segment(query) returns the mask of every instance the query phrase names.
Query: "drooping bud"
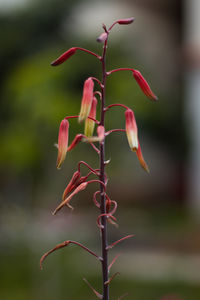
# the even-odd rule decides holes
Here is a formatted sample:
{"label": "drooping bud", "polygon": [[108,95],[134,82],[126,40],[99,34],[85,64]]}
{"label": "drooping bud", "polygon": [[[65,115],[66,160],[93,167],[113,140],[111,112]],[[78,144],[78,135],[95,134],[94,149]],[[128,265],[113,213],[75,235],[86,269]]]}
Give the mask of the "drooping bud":
{"label": "drooping bud", "polygon": [[130,17],[132,18],[121,19],[117,21],[118,24],[123,25],[127,25],[133,23],[133,22],[135,18],[134,17]]}
{"label": "drooping bud", "polygon": [[136,151],[138,148],[138,137],[137,126],[134,114],[132,110],[131,109],[127,109],[125,112],[126,128],[126,132],[129,145],[132,151]]}
{"label": "drooping bud", "polygon": [[79,122],[81,122],[87,118],[90,112],[91,107],[93,98],[93,93],[94,83],[91,77],[84,82],[83,93],[82,101],[81,105],[81,109],[79,115]]}
{"label": "drooping bud", "polygon": [[80,173],[81,172],[77,171],[73,174],[72,178],[64,191],[62,197],[62,201],[64,201],[69,193],[74,189],[76,188],[76,184],[78,180],[80,177]]}
{"label": "drooping bud", "polygon": [[53,66],[57,66],[63,63],[64,62],[74,54],[75,54],[75,53],[77,49],[76,47],[73,47],[71,48],[64,53],[54,61],[50,64]]}
{"label": "drooping bud", "polygon": [[[91,137],[92,136],[94,131],[95,123],[94,121],[88,118],[87,118],[85,122],[85,126],[84,133],[87,137]],[[95,96],[94,95],[92,102],[91,109],[89,114],[89,118],[90,117],[94,119],[96,119],[96,112],[97,100]]]}
{"label": "drooping bud", "polygon": [[70,151],[82,140],[83,136],[82,134],[77,134],[72,142],[68,148],[67,151]]}
{"label": "drooping bud", "polygon": [[67,151],[68,145],[68,134],[69,124],[68,120],[64,119],[61,122],[59,130],[58,141],[58,149],[57,164],[57,168],[60,169],[61,165],[65,159]]}
{"label": "drooping bud", "polygon": [[133,75],[134,77],[141,89],[144,93],[150,100],[157,101],[158,99],[158,98],[152,91],[149,85],[145,79],[142,75],[138,70],[133,70]]}
{"label": "drooping bud", "polygon": [[65,199],[65,200],[61,202],[61,204],[57,207],[53,213],[54,216],[62,207],[66,205],[70,208],[73,209],[73,208],[69,203],[71,199],[72,199],[74,195],[85,189],[88,183],[89,182],[85,182],[81,184]]}
{"label": "drooping bud", "polygon": [[144,170],[148,173],[150,172],[148,166],[145,161],[143,157],[140,145],[139,141],[138,143],[138,148],[136,152],[136,154],[140,163],[140,164]]}
{"label": "drooping bud", "polygon": [[97,38],[97,42],[101,43],[105,41],[106,40],[108,35],[107,34],[105,31],[104,33],[103,33]]}

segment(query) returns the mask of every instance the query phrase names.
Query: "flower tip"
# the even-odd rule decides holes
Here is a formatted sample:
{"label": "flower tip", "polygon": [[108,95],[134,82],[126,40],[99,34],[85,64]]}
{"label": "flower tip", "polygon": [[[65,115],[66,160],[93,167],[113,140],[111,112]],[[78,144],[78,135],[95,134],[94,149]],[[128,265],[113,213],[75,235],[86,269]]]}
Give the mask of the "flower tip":
{"label": "flower tip", "polygon": [[76,47],[73,47],[71,48],[64,53],[54,61],[51,64],[51,66],[57,66],[63,63],[64,62],[74,54],[75,54],[75,53],[77,49]]}
{"label": "flower tip", "polygon": [[142,75],[140,71],[137,70],[133,70],[133,76],[143,92],[150,100],[157,101],[158,99],[158,98],[152,91],[149,85],[146,80]]}
{"label": "flower tip", "polygon": [[134,17],[130,17],[132,18],[121,19],[117,21],[118,24],[123,25],[128,25],[134,22],[135,18]]}
{"label": "flower tip", "polygon": [[53,66],[57,66],[58,65],[57,60],[54,60],[53,63],[52,61],[50,65]]}
{"label": "flower tip", "polygon": [[138,147],[135,146],[130,149],[134,152],[136,152],[138,149]]}
{"label": "flower tip", "polygon": [[79,115],[78,121],[79,123],[86,119],[88,116],[90,112],[91,107],[93,98],[93,94],[94,84],[93,80],[90,76],[84,83],[83,91],[83,95],[81,105],[81,109]]}

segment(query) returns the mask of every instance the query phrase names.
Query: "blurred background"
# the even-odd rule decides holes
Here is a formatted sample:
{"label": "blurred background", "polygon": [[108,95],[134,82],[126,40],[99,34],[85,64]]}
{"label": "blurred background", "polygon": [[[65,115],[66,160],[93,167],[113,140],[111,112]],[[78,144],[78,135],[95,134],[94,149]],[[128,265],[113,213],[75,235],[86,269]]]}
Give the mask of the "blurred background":
{"label": "blurred background", "polygon": [[[100,241],[96,220],[98,213],[92,202],[92,195],[96,188],[92,186],[73,199],[72,204],[75,208],[73,212],[66,208],[55,216],[50,215],[60,201],[63,191],[75,170],[79,160],[84,160],[98,169],[97,154],[86,144],[80,144],[68,155],[60,172],[55,167],[57,152],[55,147],[60,121],[67,115],[75,115],[79,112],[83,82],[89,76],[101,77],[100,63],[92,56],[79,52],[64,64],[57,68],[50,67],[50,62],[72,46],[79,46],[101,54],[102,46],[95,41],[102,32],[102,22],[108,25],[120,18],[135,17],[135,22],[128,26],[115,26],[109,40],[107,63],[108,70],[119,67],[132,67],[140,70],[160,100],[154,104],[144,96],[129,72],[117,72],[108,78],[107,91],[107,103],[121,102],[134,109],[138,125],[140,141],[144,157],[150,168],[150,175],[146,174],[141,168],[134,153],[130,152],[125,134],[112,134],[106,141],[106,158],[112,161],[107,167],[109,196],[118,202],[117,216],[119,228],[109,226],[109,242],[113,241],[127,234],[136,233],[135,239],[125,241],[114,248],[110,255],[111,260],[118,252],[122,254],[113,267],[112,272],[121,272],[111,285],[111,300],[125,293],[130,293],[125,299],[144,300],[196,300],[200,298],[200,186],[199,182],[200,174],[200,34],[200,0],[117,0],[113,1],[51,0],[0,0],[0,35],[1,39],[0,56],[1,145],[0,150],[0,244],[0,298],[5,300],[76,299],[94,299],[95,297],[82,280],[85,276],[97,290],[101,290],[100,267],[96,261],[81,249],[73,245],[54,254],[45,262],[43,271],[39,271],[39,260],[42,254],[64,240],[77,240],[99,253]],[[107,129],[125,127],[124,111],[116,108],[107,113]],[[70,141],[84,128],[74,120],[70,121]],[[83,175],[88,171],[83,168]]]}

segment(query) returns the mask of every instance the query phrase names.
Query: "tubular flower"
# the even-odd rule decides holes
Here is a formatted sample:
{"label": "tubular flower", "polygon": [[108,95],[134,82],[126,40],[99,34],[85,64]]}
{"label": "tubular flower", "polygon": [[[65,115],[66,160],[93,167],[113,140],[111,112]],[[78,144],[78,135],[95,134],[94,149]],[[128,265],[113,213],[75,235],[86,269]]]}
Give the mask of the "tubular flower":
{"label": "tubular flower", "polygon": [[94,83],[91,77],[84,82],[83,95],[82,99],[81,108],[79,115],[79,122],[81,122],[87,118],[90,112],[91,107],[93,98],[93,93]]}
{"label": "tubular flower", "polygon": [[65,159],[67,151],[68,145],[68,134],[69,124],[68,120],[64,119],[61,122],[59,130],[58,141],[58,149],[57,164],[57,168],[60,169],[61,165]]}
{"label": "tubular flower", "polygon": [[[87,137],[91,137],[92,136],[94,131],[95,123],[94,121],[88,118],[87,118],[85,122],[85,126],[84,133]],[[97,100],[95,96],[94,95],[92,102],[91,109],[89,114],[89,118],[90,117],[94,119],[96,119],[96,112]]]}
{"label": "tubular flower", "polygon": [[126,128],[126,132],[129,145],[132,151],[137,151],[138,147],[138,138],[137,134],[138,134],[137,130],[137,126],[134,114],[132,110],[131,109],[127,109],[125,112]]}
{"label": "tubular flower", "polygon": [[57,66],[63,63],[64,62],[74,54],[75,54],[75,53],[77,49],[76,47],[73,47],[71,48],[64,53],[54,61],[50,64],[53,66]]}
{"label": "tubular flower", "polygon": [[140,164],[144,170],[148,173],[150,172],[148,166],[145,161],[143,157],[140,145],[139,141],[138,143],[138,148],[136,152],[136,154],[140,163]]}
{"label": "tubular flower", "polygon": [[158,99],[158,98],[152,91],[149,85],[145,79],[142,75],[138,70],[133,70],[133,75],[134,77],[141,89],[144,93],[150,100],[157,101]]}

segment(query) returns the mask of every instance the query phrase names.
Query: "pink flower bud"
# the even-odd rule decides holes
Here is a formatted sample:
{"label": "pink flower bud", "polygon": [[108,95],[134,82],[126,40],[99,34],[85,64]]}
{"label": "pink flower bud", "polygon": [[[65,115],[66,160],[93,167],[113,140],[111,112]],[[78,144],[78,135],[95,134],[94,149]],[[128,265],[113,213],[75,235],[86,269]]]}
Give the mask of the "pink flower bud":
{"label": "pink flower bud", "polygon": [[131,109],[127,109],[125,112],[126,126],[126,132],[129,145],[132,151],[136,151],[138,149],[138,145],[137,126],[134,114],[132,110]]}
{"label": "pink flower bud", "polygon": [[97,39],[97,42],[101,42],[100,43],[104,42],[107,38],[107,36],[108,36],[106,32],[102,33]]}
{"label": "pink flower bud", "polygon": [[73,47],[71,48],[61,55],[61,56],[51,63],[52,66],[57,66],[63,63],[64,62],[74,54],[75,54],[75,53],[77,49],[76,47]]}
{"label": "pink flower bud", "polygon": [[138,148],[136,152],[136,154],[140,163],[140,164],[145,171],[149,173],[150,172],[148,166],[145,161],[142,154],[141,148],[139,142],[138,143]]}
{"label": "pink flower bud", "polygon": [[83,136],[82,134],[77,134],[72,142],[68,148],[67,151],[70,151],[82,140]]}
{"label": "pink flower bud", "polygon": [[[84,133],[87,137],[91,137],[92,136],[94,131],[95,123],[94,121],[88,118],[87,118],[85,122],[85,126]],[[89,118],[90,117],[94,119],[96,119],[96,112],[97,100],[95,96],[94,95],[92,102],[91,109],[89,114]]]}
{"label": "pink flower bud", "polygon": [[62,200],[64,201],[69,193],[75,189],[76,188],[76,184],[78,180],[80,177],[80,173],[81,172],[77,171],[73,174],[72,178],[66,188],[63,193]]}
{"label": "pink flower bud", "polygon": [[58,139],[58,148],[57,165],[58,170],[61,166],[61,165],[65,159],[67,151],[68,145],[68,134],[69,124],[68,120],[64,119],[65,120],[62,120],[60,125]]}
{"label": "pink flower bud", "polygon": [[105,130],[104,126],[100,125],[97,127],[97,132],[99,140],[99,141],[103,141],[103,140],[105,136]]}
{"label": "pink flower bud", "polygon": [[138,70],[134,70],[133,73],[133,75],[138,84],[146,96],[150,99],[156,101],[158,100],[158,98],[152,91],[150,87],[145,79]]}
{"label": "pink flower bud", "polygon": [[134,17],[130,17],[132,18],[121,19],[117,21],[118,24],[123,25],[127,25],[133,23],[133,22],[135,18]]}
{"label": "pink flower bud", "polygon": [[81,105],[81,109],[79,115],[79,122],[80,122],[86,119],[88,116],[90,112],[91,107],[93,98],[93,93],[94,83],[91,77],[84,82],[83,93],[82,101]]}

